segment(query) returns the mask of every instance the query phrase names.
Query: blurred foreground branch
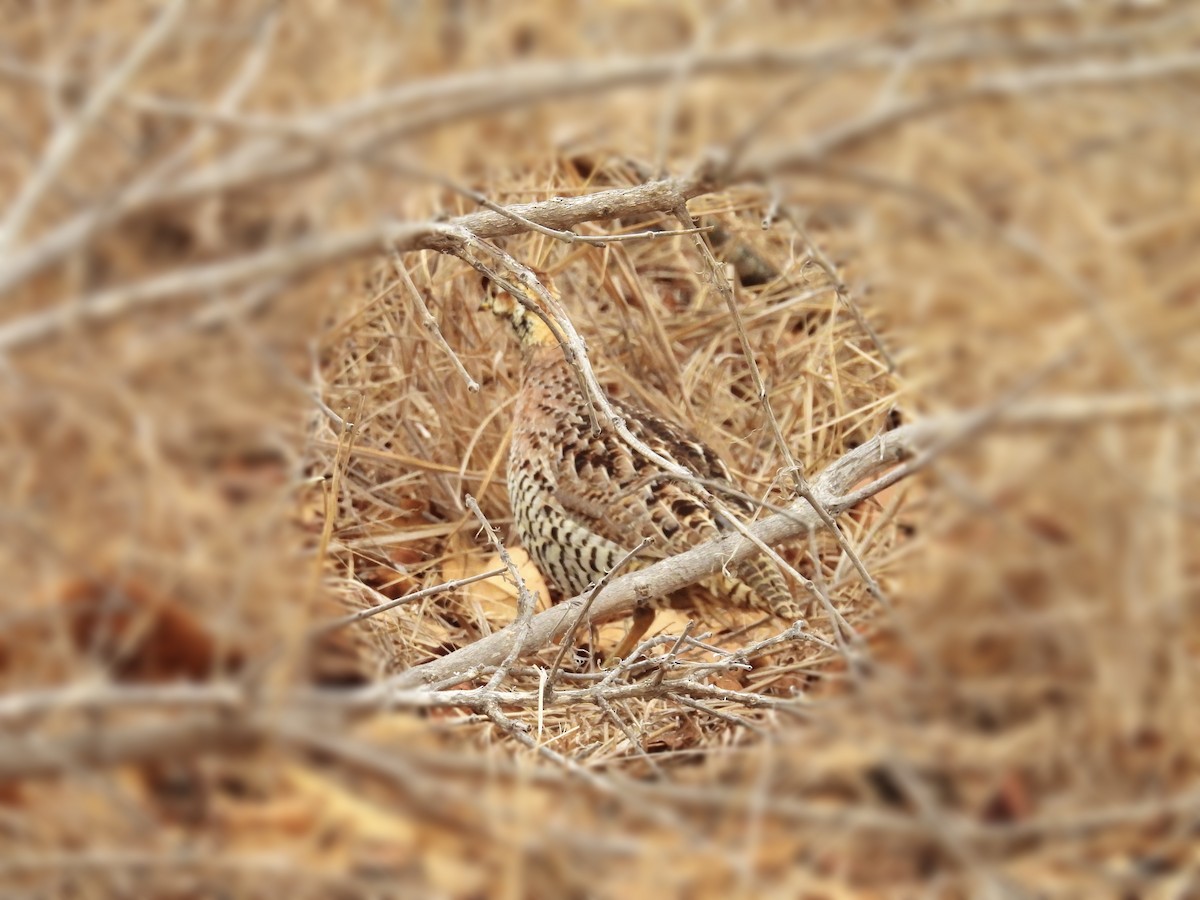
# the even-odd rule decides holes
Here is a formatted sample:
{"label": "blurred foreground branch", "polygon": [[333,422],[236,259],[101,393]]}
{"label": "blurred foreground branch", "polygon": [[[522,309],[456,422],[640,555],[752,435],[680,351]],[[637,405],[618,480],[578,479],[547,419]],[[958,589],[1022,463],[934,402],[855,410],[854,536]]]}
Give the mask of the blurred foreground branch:
{"label": "blurred foreground branch", "polygon": [[[470,681],[488,667],[500,663],[514,649],[518,630],[510,626],[444,657],[406,671],[389,680],[353,691],[321,691],[274,698],[295,712],[308,708],[347,713],[399,707],[422,708],[432,705],[473,706],[485,701],[510,703],[518,699],[499,692],[452,691],[439,700],[431,696],[429,685]],[[126,707],[175,708],[210,708],[223,715],[232,727],[269,698],[226,684],[153,688],[79,686],[0,697],[0,722],[16,724],[33,717],[74,708],[100,712]],[[871,486],[849,493],[854,486],[906,460],[915,459],[925,448],[960,431],[965,419],[907,425],[881,435],[849,452],[811,481],[812,490],[830,514],[839,515],[871,493]],[[697,582],[732,562],[758,551],[754,541],[735,533],[615,579],[594,598],[587,621],[598,621],[618,616],[634,607],[640,599],[662,595]],[[61,768],[63,764],[38,741],[10,733],[10,738],[0,740],[0,777]],[[755,539],[772,545],[822,526],[820,517],[804,500],[798,500],[785,511],[757,522],[748,529]],[[523,624],[522,645],[529,651],[541,650],[570,628],[587,596],[580,596],[535,616]],[[108,738],[92,747],[64,751],[77,762],[82,753],[99,762],[114,762],[124,753],[143,754],[146,741],[130,737],[127,741]],[[656,687],[664,692],[695,692],[669,680]],[[737,692],[717,691],[723,697]]]}
{"label": "blurred foreground branch", "polygon": [[[527,706],[536,701],[528,692],[453,688],[488,673],[512,651],[516,631],[509,627],[433,661],[403,672],[386,681],[355,690],[285,691],[281,696],[265,696],[245,685],[226,683],[169,686],[85,685],[12,693],[0,699],[0,778],[52,773],[83,765],[103,765],[246,743],[288,717],[300,720],[395,709],[442,707],[478,708],[486,701]],[[1085,422],[1155,416],[1200,405],[1200,390],[1160,394],[1134,393],[1092,397],[1068,397],[930,420],[885,432],[846,454],[810,481],[812,492],[834,517],[925,464],[931,451],[945,447],[989,420],[1004,428],[1073,427]],[[728,563],[758,551],[753,540],[735,533],[614,579],[592,600],[584,622],[615,618],[633,608],[641,598],[668,593],[701,580]],[[153,710],[178,722],[99,727],[101,719],[78,734],[50,738],[26,727],[32,720],[80,709],[94,716],[129,709]],[[822,527],[821,517],[801,498],[785,510],[748,527],[754,538],[773,545]],[[523,644],[531,653],[544,648],[571,629],[587,597],[578,597],[532,617]],[[709,685],[667,679],[655,687],[663,693],[721,697],[761,707],[761,699],[735,691],[714,691]],[[604,690],[558,691],[554,702],[602,701],[643,694],[645,689],[614,681]]]}
{"label": "blurred foreground branch", "polygon": [[[161,275],[54,303],[49,308],[0,323],[0,352],[47,338],[75,322],[104,322],[141,307],[166,300],[224,290],[251,281],[297,276],[332,262],[376,252],[382,243],[399,252],[451,249],[464,231],[483,239],[523,233],[535,225],[562,232],[584,223],[655,213],[668,214],[689,200],[742,183],[763,181],[781,173],[820,169],[824,162],[867,141],[888,134],[908,122],[966,104],[1058,90],[1121,86],[1200,73],[1200,54],[1192,52],[1149,58],[1049,66],[981,78],[959,89],[894,101],[797,143],[749,158],[713,156],[690,174],[576,197],[555,197],[545,201],[477,211],[442,222],[401,222],[385,219],[356,230],[321,233],[210,263],[183,267]],[[100,222],[87,212],[85,227],[69,222],[23,246],[15,247],[0,264],[0,296],[12,291],[90,237]],[[389,134],[387,142],[377,136],[364,147],[337,152],[328,147],[306,170],[344,163],[386,166],[385,148],[399,136]],[[238,183],[201,178],[196,197],[227,191]],[[178,202],[189,198],[152,191],[149,197],[138,196],[139,205]],[[273,156],[270,165],[255,178],[288,176],[286,161]],[[108,225],[115,224],[124,210],[118,200],[101,206]],[[492,110],[486,107],[474,110],[478,115]]]}

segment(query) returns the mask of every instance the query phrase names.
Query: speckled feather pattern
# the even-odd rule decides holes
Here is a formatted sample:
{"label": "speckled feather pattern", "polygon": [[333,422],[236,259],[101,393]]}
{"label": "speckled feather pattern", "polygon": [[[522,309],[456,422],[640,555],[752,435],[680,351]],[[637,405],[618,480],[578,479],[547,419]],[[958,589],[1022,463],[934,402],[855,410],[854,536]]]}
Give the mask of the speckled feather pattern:
{"label": "speckled feather pattern", "polygon": [[[695,486],[663,475],[656,465],[625,445],[610,428],[594,434],[585,398],[559,346],[523,340],[523,367],[507,476],[510,499],[520,539],[543,573],[568,597],[584,592],[647,535],[655,541],[638,559],[637,566],[677,553],[732,529],[730,523],[711,511]],[[614,401],[614,405],[632,432],[660,455],[681,463],[707,481],[732,484],[727,467],[709,447],[677,426],[646,411]],[[705,585],[732,606],[749,607],[791,621],[803,617],[777,568],[766,558],[756,557],[731,567],[731,578],[717,576]],[[748,516],[752,509],[724,496],[726,506]],[[520,337],[528,338],[516,322]]]}

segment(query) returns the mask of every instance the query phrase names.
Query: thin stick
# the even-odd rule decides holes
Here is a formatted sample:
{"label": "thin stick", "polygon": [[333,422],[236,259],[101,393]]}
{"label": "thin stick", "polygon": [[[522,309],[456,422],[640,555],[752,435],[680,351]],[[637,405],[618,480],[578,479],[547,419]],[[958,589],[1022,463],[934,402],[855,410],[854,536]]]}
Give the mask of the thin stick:
{"label": "thin stick", "polygon": [[955,107],[986,100],[1006,98],[1055,90],[1135,84],[1194,73],[1200,69],[1200,52],[1186,52],[1138,58],[1125,62],[1092,62],[1068,66],[1052,66],[983,78],[961,90],[917,98],[862,117],[832,128],[814,138],[746,163],[739,175],[744,179],[752,173],[774,174],[805,166],[838,153],[848,151],[863,143],[908,123]]}
{"label": "thin stick", "polygon": [[833,262],[806,230],[802,217],[792,206],[784,205],[782,210],[809,251],[813,259],[831,281],[838,299],[851,313],[859,327],[864,331],[886,363],[889,372],[897,372],[897,362],[878,333],[865,316]]}
{"label": "thin stick", "polygon": [[562,662],[568,649],[572,644],[574,636],[589,612],[595,599],[603,590],[615,575],[653,542],[653,537],[645,537],[638,545],[630,550],[611,568],[604,574],[591,590],[564,636],[557,654],[553,662],[545,685],[544,692],[547,703],[552,702],[554,694],[554,688],[560,676]]}
{"label": "thin stick", "polygon": [[[708,270],[714,286],[723,299],[737,332],[741,349],[762,409],[777,448],[794,483],[797,493],[810,504],[833,534],[843,552],[850,558],[872,597],[885,608],[890,608],[890,604],[877,583],[832,517],[816,498],[806,480],[801,467],[792,454],[770,402],[770,398],[756,361],[734,294],[732,284],[705,240],[697,235],[695,243]],[[832,601],[811,582],[789,566],[793,575],[821,600],[828,610],[833,610]],[[676,211],[676,216],[682,223],[690,223],[693,219],[682,204]]]}
{"label": "thin stick", "polygon": [[[481,573],[436,585],[410,593],[396,599],[386,599],[377,605],[315,625],[309,631],[309,638],[317,637],[344,627],[367,619],[400,606],[434,595],[454,590],[473,583],[502,575],[509,571],[504,567],[498,567]],[[360,581],[355,581],[356,586],[360,587],[376,597],[383,597],[380,593]]]}
{"label": "thin stick", "polygon": [[413,281],[398,252],[392,248],[391,255],[394,268],[407,288],[410,296],[416,306],[423,325],[446,354],[465,382],[469,392],[477,394],[480,390],[480,385],[472,376],[443,335],[437,321],[428,308],[420,291]]}
{"label": "thin stick", "polygon": [[645,750],[638,736],[634,734],[631,728],[617,712],[610,701],[598,694],[594,699],[595,706],[600,709],[602,714],[622,732],[632,748],[637,754],[651,769],[657,773],[661,772],[661,768],[656,760]]}
{"label": "thin stick", "polygon": [[658,660],[658,668],[651,680],[656,685],[662,684],[668,669],[674,666],[677,661],[681,649],[687,641],[694,626],[694,621],[689,620],[682,631],[666,654]]}
{"label": "thin stick", "polygon": [[656,148],[653,177],[657,179],[664,177],[667,169],[667,161],[671,134],[675,131],[684,90],[693,83],[692,75],[700,58],[707,52],[720,25],[728,17],[729,11],[726,7],[717,13],[704,16],[695,36],[686,50],[678,56],[674,69],[667,84],[665,100],[657,118]]}
{"label": "thin stick", "polygon": [[839,654],[839,647],[805,630],[804,622],[796,622],[781,632],[744,647],[731,651],[722,651],[716,648],[701,644],[694,639],[689,639],[689,643],[698,644],[711,652],[723,653],[725,658],[712,663],[701,663],[695,666],[689,674],[689,679],[696,680],[710,674],[738,669],[750,669],[749,660],[762,655],[775,647],[798,640],[814,644],[831,653]]}
{"label": "thin stick", "polygon": [[[147,96],[119,98],[137,108],[163,115],[178,115],[208,124],[261,129],[278,137],[241,144],[205,169],[143,191],[126,191],[105,213],[106,222],[114,222],[150,206],[180,202],[316,172],[334,163],[361,162],[381,144],[472,115],[495,112],[498,101],[509,107],[531,104],[544,97],[601,92],[632,84],[651,83],[672,77],[679,67],[679,54],[626,61],[529,67],[507,71],[501,80],[494,71],[455,76],[387,90],[291,120],[242,114]],[[1032,54],[1062,56],[1093,50],[1129,47],[1135,39],[1181,27],[1191,15],[1163,16],[1137,28],[1128,24],[1065,41],[1061,39],[983,40],[969,32],[956,42],[939,41],[913,48],[911,39],[924,33],[919,22],[833,45],[783,50],[752,49],[718,53],[696,61],[696,75],[809,70],[824,72],[859,69],[895,68],[900,57],[922,65]],[[89,209],[0,262],[0,295],[78,248],[92,233],[95,209]],[[439,108],[436,115],[409,116],[398,134],[386,126],[340,151],[331,143],[350,130],[342,126],[354,121],[387,121],[380,111],[401,111],[407,104]],[[1120,83],[1130,71],[1112,63],[1109,76],[1056,74],[1046,79],[1058,85]],[[1185,58],[1167,64],[1132,68],[1133,79],[1168,76],[1194,68]],[[727,173],[730,183],[761,175],[762,163]],[[833,151],[839,139],[860,139],[853,131],[842,138],[826,138],[816,155]],[[800,148],[805,161],[791,159],[787,165],[815,164],[814,147]],[[953,27],[969,26],[996,16],[961,16]],[[1008,94],[1042,89],[1046,84],[1037,81],[1009,90]],[[310,139],[317,135],[319,146],[294,147],[297,137]],[[72,79],[46,76],[53,83],[73,84]],[[870,125],[870,130],[884,130],[895,121]],[[943,106],[957,101],[943,97],[933,101]],[[446,109],[437,99],[453,100]]]}
{"label": "thin stick", "polygon": [[338,436],[338,445],[332,463],[332,469],[322,481],[324,492],[324,519],[313,561],[311,591],[315,597],[324,569],[324,564],[332,536],[338,504],[343,474],[349,463],[352,450],[358,434],[357,424],[362,418],[365,396],[359,394],[354,411],[353,421],[344,420]]}
{"label": "thin stick", "polygon": [[530,632],[530,622],[535,612],[537,603],[536,596],[531,592],[496,531],[487,519],[473,496],[466,494],[464,500],[465,505],[475,515],[501,559],[510,576],[514,579],[518,593],[518,608],[516,618],[509,628],[513,630],[515,637],[512,647],[488,682],[487,689],[493,690],[501,684],[525,647]]}
{"label": "thin stick", "polygon": [[574,760],[561,754],[547,746],[536,742],[529,734],[526,727],[503,713],[499,708],[499,704],[493,701],[487,704],[482,712],[504,731],[524,746],[558,765],[586,782],[593,788],[606,795],[616,794],[616,789],[599,775],[588,770]]}
{"label": "thin stick", "polygon": [[590,401],[589,409],[595,412],[599,412],[604,421],[634,450],[664,470],[684,479],[694,476],[687,468],[659,454],[633,433],[610,403],[590,364],[584,343],[557,299],[540,281],[534,272],[501,249],[467,232],[459,230],[454,233],[458,245],[449,250],[490,278],[543,320],[559,340],[565,356],[580,382],[581,389]]}
{"label": "thin stick", "polygon": [[676,692],[672,692],[667,695],[669,699],[681,705],[704,713],[726,723],[737,727],[746,728],[761,735],[765,734],[764,728],[751,721],[713,708],[703,703]]}
{"label": "thin stick", "polygon": [[41,157],[41,163],[31,177],[26,180],[0,223],[0,248],[8,248],[17,239],[48,188],[57,180],[91,127],[95,124],[125,85],[172,32],[187,5],[187,0],[171,0],[125,56],[89,95],[78,115],[57,129]]}
{"label": "thin stick", "polygon": [[[709,164],[686,178],[664,180],[590,195],[509,208],[521,216],[561,230],[580,221],[671,210],[688,199],[736,182],[768,179],[783,172],[819,168],[832,156],[914,120],[966,103],[1053,90],[1133,84],[1200,72],[1200,53],[1191,52],[1123,62],[1050,67],[982,79],[963,90],[915,100],[855,119],[808,140],[744,163],[735,169]],[[397,250],[434,249],[446,251],[462,240],[451,235],[462,228],[484,237],[519,233],[527,228],[509,217],[488,209],[452,221],[448,227],[432,222],[406,225],[384,222],[350,234],[324,235],[205,265],[185,269],[54,306],[0,326],[0,351],[49,336],[76,320],[105,320],[141,305],[179,296],[218,290],[246,279],[306,271],[325,262],[371,251],[383,239],[395,244]],[[73,239],[65,245],[41,242],[0,262],[0,296],[78,243]],[[265,169],[249,176],[250,183],[287,169],[277,155],[269,159]],[[206,195],[215,189],[209,179],[186,189]],[[328,163],[328,154],[311,154],[310,167]],[[182,198],[168,193],[157,196],[160,202]]]}
{"label": "thin stick", "polygon": [[429,172],[407,163],[401,164],[389,161],[382,163],[376,162],[377,167],[394,170],[404,175],[430,181],[469,198],[480,206],[504,216],[532,231],[552,238],[567,244],[590,244],[603,246],[608,244],[646,239],[655,239],[711,231],[714,226],[696,226],[686,229],[673,231],[656,229],[608,235],[582,235],[569,230],[553,228],[526,217],[511,207],[504,206],[492,200],[485,194],[445,176]]}
{"label": "thin stick", "polygon": [[[723,565],[738,561],[759,549],[740,534],[732,533],[705,543],[653,565],[615,578],[595,599],[589,621],[620,615],[632,608],[641,597],[665,595],[717,573]],[[951,432],[964,421],[962,417],[903,426],[869,440],[837,460],[813,481],[813,491],[830,513],[839,515],[850,507],[844,498],[851,487],[876,473],[893,468],[898,462],[912,458],[937,438]],[[502,659],[512,650],[514,633],[511,626],[470,645],[398,675],[383,685],[363,688],[363,702],[378,702],[375,698],[401,687],[413,687],[438,682]],[[791,504],[788,515],[771,516],[748,526],[749,532],[769,545],[793,538],[824,524],[806,500],[800,499]],[[570,614],[556,608],[532,617],[528,644],[543,646],[565,632]],[[571,604],[583,604],[584,596],[567,601]]]}

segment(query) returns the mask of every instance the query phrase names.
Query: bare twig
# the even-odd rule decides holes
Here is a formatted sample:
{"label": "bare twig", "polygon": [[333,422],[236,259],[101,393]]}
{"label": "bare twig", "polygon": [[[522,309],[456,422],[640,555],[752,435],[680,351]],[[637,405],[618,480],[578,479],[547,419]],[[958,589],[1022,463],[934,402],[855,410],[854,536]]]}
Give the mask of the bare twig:
{"label": "bare twig", "polygon": [[833,262],[819,245],[809,234],[802,217],[794,208],[784,205],[783,211],[808,249],[812,258],[825,273],[833,286],[839,300],[850,312],[859,326],[867,335],[887,365],[889,372],[896,372],[897,363],[880,336],[865,316]]}
{"label": "bare twig", "polygon": [[504,289],[525,306],[544,320],[551,331],[559,340],[567,360],[578,377],[582,391],[590,402],[589,408],[599,413],[603,419],[631,448],[669,473],[686,479],[694,476],[691,472],[679,464],[662,456],[633,433],[610,403],[590,364],[584,343],[557,299],[540,281],[534,272],[497,247],[479,240],[472,233],[456,233],[457,244],[453,252]]}
{"label": "bare twig", "polygon": [[1028,375],[989,406],[962,417],[958,427],[946,430],[903,464],[848,495],[845,499],[860,502],[923,469],[935,459],[1002,419],[1005,413],[1014,403],[1052,375],[1072,362],[1081,351],[1081,345],[1077,342],[1058,354],[1047,363]]}
{"label": "bare twig", "polygon": [[1129,85],[1200,72],[1200,53],[1192,52],[1140,58],[1125,62],[1095,62],[1066,66],[1053,66],[985,77],[962,89],[930,97],[922,97],[898,104],[832,128],[814,138],[747,162],[739,173],[741,179],[803,169],[837,152],[844,152],[907,123],[941,112],[949,108],[986,100],[1008,98],[1057,90]]}
{"label": "bare twig", "polygon": [[428,308],[420,291],[416,286],[398,253],[393,248],[391,254],[394,268],[405,285],[411,298],[417,307],[419,316],[425,328],[451,360],[456,369],[466,384],[469,392],[478,393],[480,389],[479,383],[475,380],[445,339],[436,320]]}
{"label": "bare twig", "polygon": [[542,690],[548,702],[553,698],[555,686],[560,674],[562,661],[580,626],[587,616],[595,599],[617,573],[623,569],[640,553],[653,542],[653,538],[647,537],[629,551],[596,583],[580,606],[578,613],[563,637],[559,651],[550,668],[550,673]]}
{"label": "bare twig", "polygon": [[233,710],[245,704],[246,694],[243,686],[229,683],[147,685],[124,685],[105,683],[83,683],[66,687],[34,689],[0,696],[0,722],[18,723],[56,711],[78,710],[96,713],[115,708],[201,708]]}
{"label": "bare twig", "polygon": [[[701,645],[708,651],[724,654],[724,659],[710,663],[701,663],[693,667],[689,674],[690,680],[696,680],[714,673],[736,669],[749,669],[749,661],[764,654],[778,646],[798,640],[814,644],[832,653],[838,653],[840,648],[807,631],[803,622],[796,622],[782,632],[732,651],[722,651],[717,648]],[[697,644],[696,639],[689,639],[689,643]]]}
{"label": "bare twig", "polygon": [[745,728],[760,734],[765,734],[765,730],[746,718],[735,716],[675,691],[671,691],[667,696],[677,704],[693,709],[718,719],[737,728]]}
{"label": "bare twig", "polygon": [[[582,221],[673,210],[686,200],[733,183],[770,178],[779,173],[820,167],[828,157],[919,118],[970,102],[1053,90],[1132,84],[1200,72],[1200,53],[1181,53],[1148,59],[1053,67],[980,79],[976,84],[935,97],[924,97],[854,120],[804,142],[744,163],[735,170],[719,165],[706,166],[691,175],[588,195],[510,207],[508,212],[561,232]],[[372,251],[383,240],[399,251],[423,249],[452,250],[467,232],[482,238],[518,233],[528,228],[511,215],[486,210],[453,219],[450,223],[380,223],[359,231],[308,238],[227,260],[186,269],[55,306],[0,326],[0,351],[50,336],[74,321],[103,321],[150,302],[224,288],[250,279],[306,271],[331,261]],[[39,269],[46,257],[41,244],[11,256],[0,264],[0,296]],[[61,256],[62,247],[55,249],[54,258]]]}
{"label": "bare twig", "polygon": [[678,56],[674,69],[666,86],[665,98],[658,117],[653,178],[658,179],[665,177],[671,136],[676,130],[682,100],[685,90],[693,81],[692,76],[699,60],[709,49],[715,34],[728,14],[728,7],[713,15],[704,16],[688,48]]}
{"label": "bare twig", "polygon": [[[261,736],[260,730],[226,709],[209,709],[182,715],[172,714],[161,720],[144,723],[132,723],[108,729],[98,728],[94,722],[50,740],[42,732],[20,733],[9,730],[0,741],[0,778],[24,777],[61,774],[89,766],[102,766],[164,758],[183,758],[202,749],[221,748],[245,748],[254,744]],[[58,701],[52,701],[48,709],[60,709]]]}
{"label": "bare twig", "polygon": [[[493,71],[397,87],[326,111],[304,114],[297,121],[241,114],[159,98],[126,98],[137,108],[196,120],[205,124],[264,131],[278,136],[240,145],[206,169],[147,190],[126,190],[105,210],[105,221],[114,222],[151,205],[179,202],[273,180],[298,177],[334,163],[367,159],[384,145],[431,127],[504,107],[534,103],[546,98],[601,91],[669,78],[680,68],[679,54],[649,59],[530,67],[525,73],[515,69],[499,80]],[[895,69],[899,57],[920,65],[999,57],[1065,57],[1094,50],[1126,47],[1140,37],[1177,27],[1191,15],[1163,16],[1140,28],[1125,26],[1070,39],[990,40],[968,32],[957,42],[934,41],[928,46],[910,47],[912,37],[928,33],[918,24],[831,46],[785,50],[756,49],[719,53],[697,59],[693,70],[697,75],[872,68]],[[92,234],[95,209],[89,209],[0,262],[0,295],[76,249]],[[351,122],[380,121],[379,111],[424,105],[436,113],[409,116],[399,130],[383,126],[340,153],[331,145]],[[853,128],[848,135],[790,153],[777,154],[774,162],[748,166],[729,173],[731,182],[753,178],[777,164],[793,168],[832,150],[841,140],[858,140]],[[1046,79],[1057,85],[1122,82],[1126,68],[1114,63],[1097,63],[1094,68],[1113,68],[1109,76],[1059,73]],[[1196,68],[1186,58],[1132,70],[1135,78],[1162,77]],[[964,16],[948,27],[968,27],[992,16]],[[323,136],[319,147],[295,146],[296,138],[309,138]],[[1041,84],[995,88],[1010,93],[1040,89]],[[557,224],[530,217],[537,224],[561,230],[576,222]],[[935,98],[937,109],[958,102],[954,91],[949,99]],[[888,113],[900,120],[922,114],[922,110]],[[896,121],[872,124],[867,131],[890,128]],[[974,88],[972,94],[987,96],[987,89]]]}
{"label": "bare twig", "polygon": [[[173,152],[139,177],[50,231],[28,247],[16,250],[10,258],[0,265],[0,294],[37,273],[82,245],[102,227],[119,221],[123,216],[154,202],[160,191],[169,189],[182,163],[193,155],[208,136],[209,129],[201,128]],[[217,114],[232,114],[264,69],[277,28],[278,16],[272,9],[263,16],[254,45],[215,105]]]}
{"label": "bare twig", "polygon": [[[383,243],[400,252],[424,249],[452,250],[461,244],[463,233],[482,238],[520,233],[526,227],[512,217],[486,210],[455,218],[447,223],[400,223],[384,221],[358,230],[310,236],[228,259],[185,268],[90,295],[77,301],[66,301],[0,325],[0,352],[48,338],[76,322],[105,322],[146,305],[223,290],[251,280],[301,274],[326,264],[372,252]],[[583,197],[561,198],[510,207],[518,216],[560,230],[582,222],[659,211],[677,205],[680,196],[696,196],[708,189],[700,178],[690,177],[597,192]],[[0,296],[26,274],[13,260],[0,263]]]}
{"label": "bare twig", "polygon": [[[574,760],[561,754],[547,746],[536,742],[529,734],[526,727],[503,713],[497,702],[491,701],[484,705],[483,713],[508,735],[524,746],[551,761],[585,782],[603,794],[616,794],[616,789],[598,774],[590,771]],[[541,696],[541,692],[534,692],[537,697]]]}
{"label": "bare twig", "polygon": [[530,623],[537,606],[537,598],[528,588],[521,573],[508,553],[499,535],[483,513],[474,497],[467,493],[464,499],[465,505],[475,516],[486,533],[490,542],[495,548],[509,574],[513,579],[518,592],[518,607],[515,620],[509,627],[516,635],[511,649],[488,681],[488,689],[495,689],[502,683],[525,647],[529,636]]}
{"label": "bare twig", "polygon": [[170,35],[187,5],[187,0],[172,0],[159,14],[151,26],[144,30],[132,48],[90,94],[77,116],[57,129],[42,155],[37,169],[23,184],[0,223],[0,247],[7,251],[18,238],[45,192],[56,180],[91,128],[105,112],[125,85]]}
{"label": "bare twig", "polygon": [[[633,607],[639,597],[664,595],[717,573],[726,564],[739,560],[757,550],[754,543],[735,533],[698,546],[662,562],[614,579],[595,600],[589,619],[595,621],[620,615]],[[851,451],[822,472],[813,482],[813,491],[830,513],[838,516],[850,506],[843,500],[846,491],[874,473],[892,468],[897,462],[911,458],[940,435],[954,432],[962,418],[904,426],[876,437]],[[494,664],[511,652],[514,637],[510,627],[432,662],[401,673],[384,686],[365,689],[364,702],[376,702],[395,689],[438,682],[484,665]],[[822,524],[821,519],[807,502],[799,499],[791,507],[788,515],[776,515],[750,525],[749,532],[769,545],[794,537]],[[526,646],[543,646],[564,633],[584,597],[576,597],[564,606],[540,614],[532,619]],[[857,503],[863,498],[856,491]]]}
{"label": "bare twig", "polygon": [[[702,237],[697,236],[695,242],[708,271],[714,287],[722,297],[738,334],[740,346],[761,407],[776,446],[795,485],[796,491],[821,518],[826,527],[830,529],[842,550],[851,560],[871,595],[886,608],[890,606],[876,580],[871,575],[830,514],[824,509],[806,481],[802,468],[791,452],[770,402],[770,397],[755,358],[736,300],[730,280]],[[831,599],[824,592],[792,567],[783,563],[788,572],[818,598],[834,618],[835,614]],[[688,223],[693,220],[683,205],[676,209],[676,216],[681,222]],[[778,565],[782,561],[771,551]],[[729,517],[739,529],[735,517]]]}
{"label": "bare twig", "polygon": [[409,164],[400,164],[389,162],[376,164],[381,167],[393,169],[406,175],[437,183],[472,200],[480,206],[506,217],[526,229],[568,244],[592,244],[602,246],[607,244],[707,232],[712,230],[712,226],[697,226],[682,230],[669,231],[657,229],[606,235],[582,235],[569,230],[552,228],[524,216],[514,208],[504,206],[492,200],[485,194],[447,177],[422,170]]}
{"label": "bare twig", "polygon": [[601,694],[594,698],[594,703],[604,716],[618,728],[624,735],[630,746],[651,769],[657,772],[661,771],[657,761],[643,747],[640,737],[634,733],[628,724],[618,713],[610,701]]}
{"label": "bare twig", "polygon": [[[374,606],[357,611],[312,627],[309,632],[310,637],[316,637],[375,616],[400,606],[440,593],[451,591],[470,584],[505,574],[508,570],[504,566],[470,576],[425,588],[394,599],[383,598],[383,601]],[[354,583],[378,599],[384,596],[360,581]]]}

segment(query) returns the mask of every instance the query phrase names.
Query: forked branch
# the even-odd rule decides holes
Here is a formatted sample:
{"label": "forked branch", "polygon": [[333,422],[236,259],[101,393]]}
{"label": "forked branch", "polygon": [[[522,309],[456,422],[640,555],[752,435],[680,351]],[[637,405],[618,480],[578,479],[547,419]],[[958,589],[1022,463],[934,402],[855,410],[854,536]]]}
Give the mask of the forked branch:
{"label": "forked branch", "polygon": [[[616,578],[593,601],[587,621],[604,621],[628,613],[643,599],[661,596],[696,583],[721,570],[723,566],[759,551],[754,541],[734,532],[642,569]],[[871,485],[850,494],[851,489],[865,480],[875,478],[903,461],[916,457],[936,441],[944,440],[958,429],[958,422],[931,421],[902,427],[880,435],[844,455],[811,482],[812,492],[831,515],[837,517],[871,494]],[[386,703],[390,691],[440,683],[472,680],[481,670],[499,663],[510,651],[516,636],[511,626],[434,661],[407,670],[384,683],[364,688],[355,699],[363,704]],[[786,510],[747,527],[754,538],[772,546],[824,526],[819,515],[806,501],[799,499]],[[567,632],[587,598],[581,595],[537,615],[530,621],[524,646],[529,649],[546,646]]]}

